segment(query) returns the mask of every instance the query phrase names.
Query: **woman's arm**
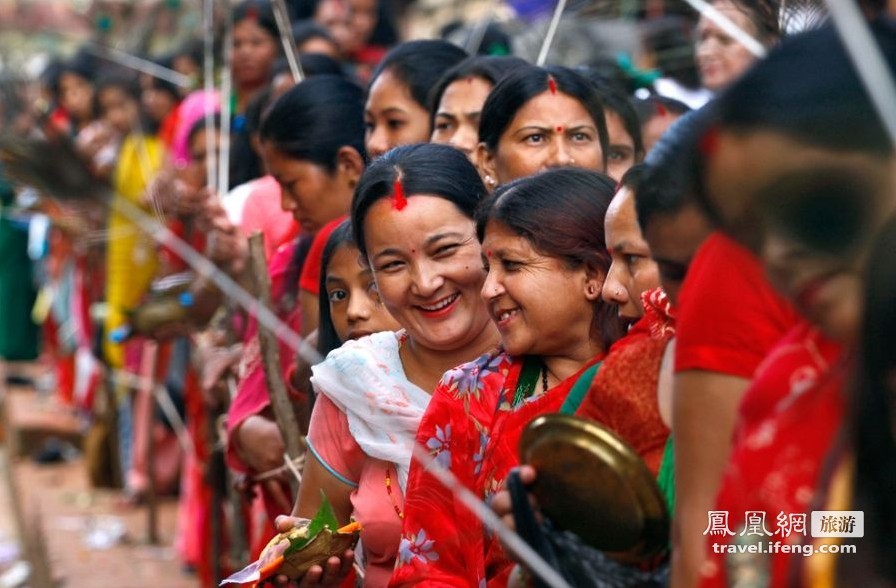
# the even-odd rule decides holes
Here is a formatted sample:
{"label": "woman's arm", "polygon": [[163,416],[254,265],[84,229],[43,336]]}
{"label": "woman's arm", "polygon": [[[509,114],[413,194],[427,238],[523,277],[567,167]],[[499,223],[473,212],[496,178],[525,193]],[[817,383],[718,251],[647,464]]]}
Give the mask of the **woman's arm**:
{"label": "woman's arm", "polygon": [[672,586],[687,588],[696,585],[705,555],[705,538],[703,533],[707,526],[708,512],[713,509],[720,482],[730,451],[737,406],[749,383],[748,379],[715,372],[689,370],[677,374],[675,378],[673,401],[673,429],[675,437],[675,491],[676,499],[673,534]]}

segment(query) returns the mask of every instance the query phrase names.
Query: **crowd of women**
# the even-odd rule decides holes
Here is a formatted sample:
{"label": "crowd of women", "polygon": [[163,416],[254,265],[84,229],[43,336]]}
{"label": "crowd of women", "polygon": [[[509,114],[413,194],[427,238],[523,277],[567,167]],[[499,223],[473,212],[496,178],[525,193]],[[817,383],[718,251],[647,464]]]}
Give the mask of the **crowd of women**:
{"label": "crowd of women", "polygon": [[[104,220],[105,259],[89,246],[91,206],[73,201],[51,204],[50,218],[80,220],[51,228],[46,280],[55,294],[44,313],[62,397],[83,407],[95,405],[96,389],[115,381],[121,471],[128,498],[140,500],[151,477],[158,488],[178,483],[172,420],[140,417],[152,409],[111,374],[130,373],[160,380],[179,403],[192,448],[181,465],[180,555],[209,584],[214,561],[226,568],[243,565],[209,549],[224,512],[214,495],[214,458],[207,439],[221,433],[228,469],[246,492],[245,511],[226,511],[241,520],[254,557],[271,536],[315,515],[326,496],[340,522],[359,521],[362,542],[298,578],[300,586],[526,586],[535,582],[528,561],[509,549],[429,466],[434,461],[513,527],[508,475],[533,485],[540,472],[520,463],[520,438],[527,424],[540,415],[562,413],[597,422],[628,445],[655,478],[672,520],[667,550],[635,565],[606,558],[607,585],[888,585],[896,583],[896,362],[889,339],[894,331],[894,146],[841,39],[830,25],[785,36],[777,3],[716,0],[711,4],[769,52],[761,59],[704,15],[696,25],[695,57],[703,91],[681,87],[676,99],[652,92],[635,99],[632,72],[533,65],[517,57],[472,55],[442,39],[394,43],[377,2],[324,0],[294,30],[305,79],[297,84],[280,56],[280,34],[269,3],[251,0],[233,11],[233,94],[225,110],[217,92],[184,93],[173,83],[107,66],[103,77],[82,56],[47,73],[53,108],[41,131],[71,136],[95,175],[205,255],[238,284],[255,289],[248,236],[262,232],[276,316],[318,347],[319,363],[281,342],[276,371],[285,384],[308,450],[297,489],[272,398],[271,365],[259,342],[261,326],[202,278],[189,283],[188,312],[147,332],[135,333],[132,314],[163,276],[180,275],[188,266],[171,248],[159,246],[118,208]],[[843,538],[814,536],[810,511],[864,511],[864,537],[849,554]],[[892,75],[896,61],[896,29],[882,2],[860,2],[867,28]],[[186,51],[165,63],[189,76],[201,68],[200,58]],[[229,149],[229,174],[209,164]],[[157,439],[153,463],[146,463],[145,438]],[[792,549],[762,550],[775,540]]]}

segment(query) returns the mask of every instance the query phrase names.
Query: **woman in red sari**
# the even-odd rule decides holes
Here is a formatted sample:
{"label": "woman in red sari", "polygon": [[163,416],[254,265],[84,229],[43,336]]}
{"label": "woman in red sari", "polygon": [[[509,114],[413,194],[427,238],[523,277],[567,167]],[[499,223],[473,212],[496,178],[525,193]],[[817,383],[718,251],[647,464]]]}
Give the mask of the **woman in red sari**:
{"label": "woman in red sari", "polygon": [[[417,433],[417,443],[426,448],[437,463],[451,470],[465,486],[485,500],[502,488],[508,472],[518,464],[518,445],[523,426],[541,414],[557,412],[583,371],[600,359],[622,330],[614,307],[601,301],[601,289],[610,264],[604,241],[603,220],[613,192],[613,182],[603,174],[575,169],[558,169],[502,186],[479,213],[478,232],[488,273],[481,292],[502,337],[502,348],[446,373],[434,393]],[[404,513],[404,526],[397,567],[390,586],[468,586],[505,585],[512,565],[496,539],[488,535],[479,520],[469,511],[416,460],[411,467]]]}

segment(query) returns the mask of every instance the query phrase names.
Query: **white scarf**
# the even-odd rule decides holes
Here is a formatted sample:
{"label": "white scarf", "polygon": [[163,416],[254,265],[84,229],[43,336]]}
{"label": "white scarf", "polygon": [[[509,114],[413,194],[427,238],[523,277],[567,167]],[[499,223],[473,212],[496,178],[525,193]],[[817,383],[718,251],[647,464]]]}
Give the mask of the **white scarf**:
{"label": "white scarf", "polygon": [[358,340],[348,341],[341,347],[331,352],[323,362],[313,367],[312,385],[317,393],[325,394],[347,417],[350,432],[363,451],[371,457],[394,463],[403,493],[406,488],[413,445],[420,421],[432,396],[406,379],[399,355],[400,343],[405,336],[403,331],[376,333]]}

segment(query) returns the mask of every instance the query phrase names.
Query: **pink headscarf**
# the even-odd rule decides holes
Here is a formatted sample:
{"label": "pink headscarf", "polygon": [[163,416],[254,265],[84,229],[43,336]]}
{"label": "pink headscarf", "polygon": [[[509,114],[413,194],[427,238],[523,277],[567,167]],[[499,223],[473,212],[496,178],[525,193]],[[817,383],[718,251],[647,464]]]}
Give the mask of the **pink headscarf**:
{"label": "pink headscarf", "polygon": [[179,117],[178,124],[174,132],[172,144],[172,158],[175,165],[180,168],[189,162],[189,151],[188,140],[190,131],[196,122],[203,118],[208,110],[216,114],[220,112],[220,94],[216,91],[207,93],[203,90],[198,90],[189,94],[179,105]]}

